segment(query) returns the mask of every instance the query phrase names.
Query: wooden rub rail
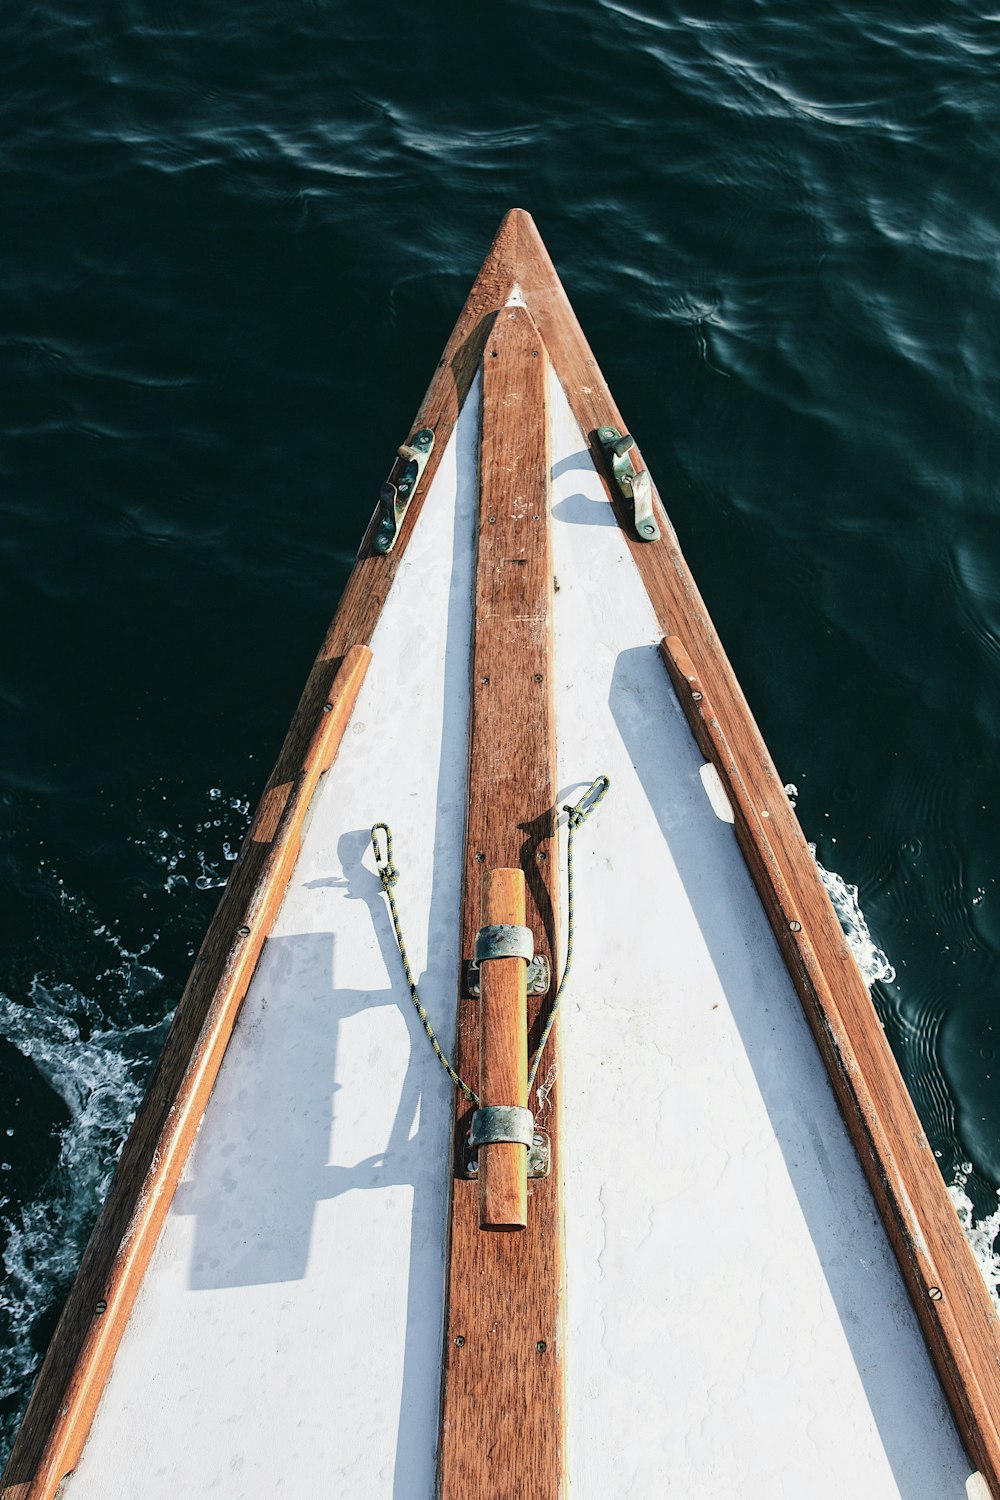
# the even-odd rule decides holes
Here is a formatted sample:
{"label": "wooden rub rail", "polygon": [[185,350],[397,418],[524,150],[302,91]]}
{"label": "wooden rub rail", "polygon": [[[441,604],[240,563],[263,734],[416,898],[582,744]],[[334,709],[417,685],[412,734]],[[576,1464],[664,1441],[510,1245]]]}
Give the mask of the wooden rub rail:
{"label": "wooden rub rail", "polygon": [[335,758],[372,656],[367,646],[353,646],[339,662],[320,663],[313,670],[300,713],[301,737],[284,748],[196,960],[148,1092],[123,1150],[114,1181],[58,1325],[3,1478],[2,1500],[46,1500],[76,1463],[222,1061],[232,1031],[298,856],[303,822],[320,778]]}
{"label": "wooden rub rail", "polygon": [[732,805],[736,835],[830,1075],[846,1123],[880,1211],[965,1445],[995,1497],[1000,1495],[1000,1369],[996,1317],[975,1259],[948,1199],[933,1154],[819,876],[818,869],[783,793],[765,801],[753,792],[694,663],[677,636],[662,641],[661,654],[698,745],[720,774]]}

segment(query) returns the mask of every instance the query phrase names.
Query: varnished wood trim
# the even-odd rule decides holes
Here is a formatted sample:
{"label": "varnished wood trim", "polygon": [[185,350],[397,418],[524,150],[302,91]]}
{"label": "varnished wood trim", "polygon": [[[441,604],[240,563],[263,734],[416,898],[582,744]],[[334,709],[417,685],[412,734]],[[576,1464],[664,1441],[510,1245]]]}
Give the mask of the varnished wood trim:
{"label": "varnished wood trim", "polygon": [[[63,1476],[75,1466],[250,983],[297,858],[303,821],[320,779],[335,757],[372,656],[367,646],[352,646],[314,699],[312,727],[293,777],[286,759],[261,803],[268,808],[270,793],[290,787],[270,842],[248,836],[201,948],[151,1084],[124,1149],[113,1184],[58,1327],[5,1474],[3,1495],[11,1500],[39,1500],[52,1494]],[[45,1436],[40,1452],[30,1449],[36,1432]]]}
{"label": "varnished wood trim", "polygon": [[[178,1079],[197,1045],[213,983],[220,981],[223,965],[205,941],[177,1011],[167,1043],[116,1170],[107,1199],[84,1254],[80,1270],[56,1328],[0,1484],[0,1500],[50,1500],[62,1478],[76,1463],[96,1401],[96,1393],[84,1412],[78,1392],[100,1390],[108,1372],[94,1370],[88,1337],[107,1274],[144,1191],[146,1154],[156,1149],[156,1123],[164,1120]],[[316,721],[317,704],[323,703],[340,663],[356,644],[367,646],[474,377],[495,312],[507,301],[514,281],[520,215],[515,211],[505,218],[454,327],[410,430],[431,427],[436,442],[391,554],[374,554],[372,544],[380,518],[376,507],[345,590],[308,679],[264,796],[296,775]],[[229,880],[219,913],[246,902],[250,865],[244,848]],[[372,472],[372,492],[376,495],[387,465]],[[262,832],[266,815],[259,810],[254,825]]]}
{"label": "varnished wood trim", "polygon": [[[527,1106],[527,1047],[526,963],[521,957],[491,959],[480,966],[480,1099],[483,1106]],[[520,1143],[501,1142],[478,1149],[481,1230],[522,1230],[527,1224],[527,1152]],[[482,882],[481,926],[500,925],[525,926],[525,885],[523,872],[519,868],[484,871]]]}
{"label": "varnished wood trim", "polygon": [[[526,923],[533,931],[536,950],[555,958],[556,931],[555,748],[552,685],[552,584],[546,358],[536,328],[522,307],[500,311],[483,362],[481,467],[461,957],[469,959],[481,912],[481,875],[498,866],[523,870],[526,884]],[[558,1500],[563,1481],[562,1225],[556,1077],[559,1056],[556,1028],[539,1071],[544,1093],[533,1102],[554,1142],[552,1175],[529,1184],[527,1226],[517,1234],[484,1233],[479,1229],[478,1185],[454,1175],[451,1201],[439,1453],[439,1500]],[[459,1000],[458,1049],[461,1076],[475,1075],[479,1059],[479,1006],[473,999]],[[456,1094],[455,1145],[465,1139],[470,1111]],[[528,1021],[534,1046],[546,998],[530,997]]]}
{"label": "varnished wood trim", "polygon": [[270,786],[262,796],[250,829],[250,838],[255,842],[268,843],[273,839],[278,827],[282,813],[293,788],[293,783],[289,781],[278,785]]}
{"label": "varnished wood trim", "polygon": [[[639,543],[627,514],[607,482],[600,454],[594,458],[665,636],[677,636],[696,663],[705,696],[767,831],[769,844],[785,875],[793,905],[808,911],[812,967],[807,969],[787,930],[781,939],[783,952],[834,1087],[842,1111],[899,1264],[960,1433],[972,1459],[1000,1500],[1000,1322],[949,1198],[934,1157],[865,986],[816,871],[805,838],[654,487],[654,505],[662,536],[658,543]],[[600,425],[628,429],[599,368],[532,220],[519,216],[515,275],[580,427],[588,438]],[[637,468],[645,467],[638,449],[632,454]]]}

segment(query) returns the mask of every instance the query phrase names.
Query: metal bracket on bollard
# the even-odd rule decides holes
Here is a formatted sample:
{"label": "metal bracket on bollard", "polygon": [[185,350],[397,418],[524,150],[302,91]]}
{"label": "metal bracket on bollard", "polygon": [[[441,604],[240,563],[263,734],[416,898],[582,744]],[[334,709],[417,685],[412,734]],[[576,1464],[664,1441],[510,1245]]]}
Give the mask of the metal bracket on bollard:
{"label": "metal bracket on bollard", "polygon": [[[528,962],[526,974],[527,994],[533,996],[545,995],[551,986],[551,972],[548,958],[543,954],[537,954]],[[474,959],[469,962],[467,972],[467,994],[475,999],[481,993],[479,964]]]}
{"label": "metal bracket on bollard", "polygon": [[[535,1126],[527,1154],[527,1172],[529,1181],[547,1177],[551,1169],[551,1141],[548,1132]],[[478,1147],[472,1143],[472,1134],[470,1130],[465,1139],[462,1157],[462,1173],[467,1179],[474,1180],[478,1179]]]}
{"label": "metal bracket on bollard", "polygon": [[469,1140],[474,1148],[497,1143],[515,1143],[530,1147],[533,1138],[534,1120],[530,1110],[521,1106],[491,1105],[482,1105],[473,1113]]}
{"label": "metal bracket on bollard", "polygon": [[534,954],[533,932],[528,927],[510,924],[496,924],[480,928],[475,936],[473,961],[477,966],[485,961],[519,956],[529,962]]}
{"label": "metal bracket on bollard", "polygon": [[470,996],[478,997],[481,992],[479,970],[482,963],[496,958],[523,957],[527,964],[526,981],[528,994],[534,996],[545,994],[550,987],[551,975],[549,961],[545,955],[534,953],[533,935],[530,928],[507,924],[498,924],[481,928],[476,934],[473,957],[468,966],[467,991]]}

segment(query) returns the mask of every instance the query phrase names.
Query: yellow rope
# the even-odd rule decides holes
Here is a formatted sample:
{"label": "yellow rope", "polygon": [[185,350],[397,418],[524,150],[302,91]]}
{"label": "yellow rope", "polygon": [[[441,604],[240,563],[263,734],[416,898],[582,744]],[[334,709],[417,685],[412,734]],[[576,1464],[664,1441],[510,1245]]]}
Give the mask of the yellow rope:
{"label": "yellow rope", "polygon": [[[403,963],[404,971],[412,1000],[426,1035],[439,1061],[454,1084],[470,1102],[478,1106],[481,1102],[477,1094],[462,1080],[441,1048],[419,996],[409,963],[398,911],[392,889],[400,877],[392,861],[393,842],[390,827],[383,822],[372,826],[371,835],[377,869],[383,888],[388,900],[397,942]],[[386,839],[386,855],[383,863],[377,837],[380,830],[384,831]]]}
{"label": "yellow rope", "polygon": [[[393,862],[393,842],[391,830],[385,822],[378,822],[370,830],[377,871],[388,902],[406,979],[413,1003],[435,1055],[453,1083],[468,1101],[479,1107],[481,1101],[477,1094],[458,1074],[440,1046],[421,1000],[412,974],[393,890],[400,876]],[[529,1091],[535,1079],[543,1052],[552,1030],[572,966],[574,938],[573,842],[575,833],[602,801],[610,785],[608,776],[598,776],[576,804],[563,806],[568,818],[567,863],[567,948],[564,969],[529,1070],[528,1081]],[[378,838],[380,831],[385,834],[385,854],[380,850]]]}
{"label": "yellow rope", "polygon": [[574,938],[573,840],[576,829],[583,824],[604,798],[610,785],[607,775],[597,777],[575,805],[564,805],[568,820],[567,855],[567,950],[562,976],[529,1070],[528,1079],[529,1092],[536,1077],[542,1055],[555,1021],[565,990],[572,965]]}

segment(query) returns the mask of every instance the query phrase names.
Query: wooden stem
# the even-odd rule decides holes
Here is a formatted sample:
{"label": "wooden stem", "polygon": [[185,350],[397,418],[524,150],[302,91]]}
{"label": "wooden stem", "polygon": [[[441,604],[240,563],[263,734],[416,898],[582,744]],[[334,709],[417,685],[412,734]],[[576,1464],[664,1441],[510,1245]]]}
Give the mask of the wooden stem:
{"label": "wooden stem", "polygon": [[[527,1021],[526,966],[523,958],[513,957],[484,961],[480,970],[480,1097],[483,1104],[527,1107]],[[520,1143],[500,1142],[479,1148],[480,1229],[521,1230],[527,1225],[527,1151]],[[481,925],[525,925],[525,882],[522,870],[505,868],[484,872],[481,897]]]}

